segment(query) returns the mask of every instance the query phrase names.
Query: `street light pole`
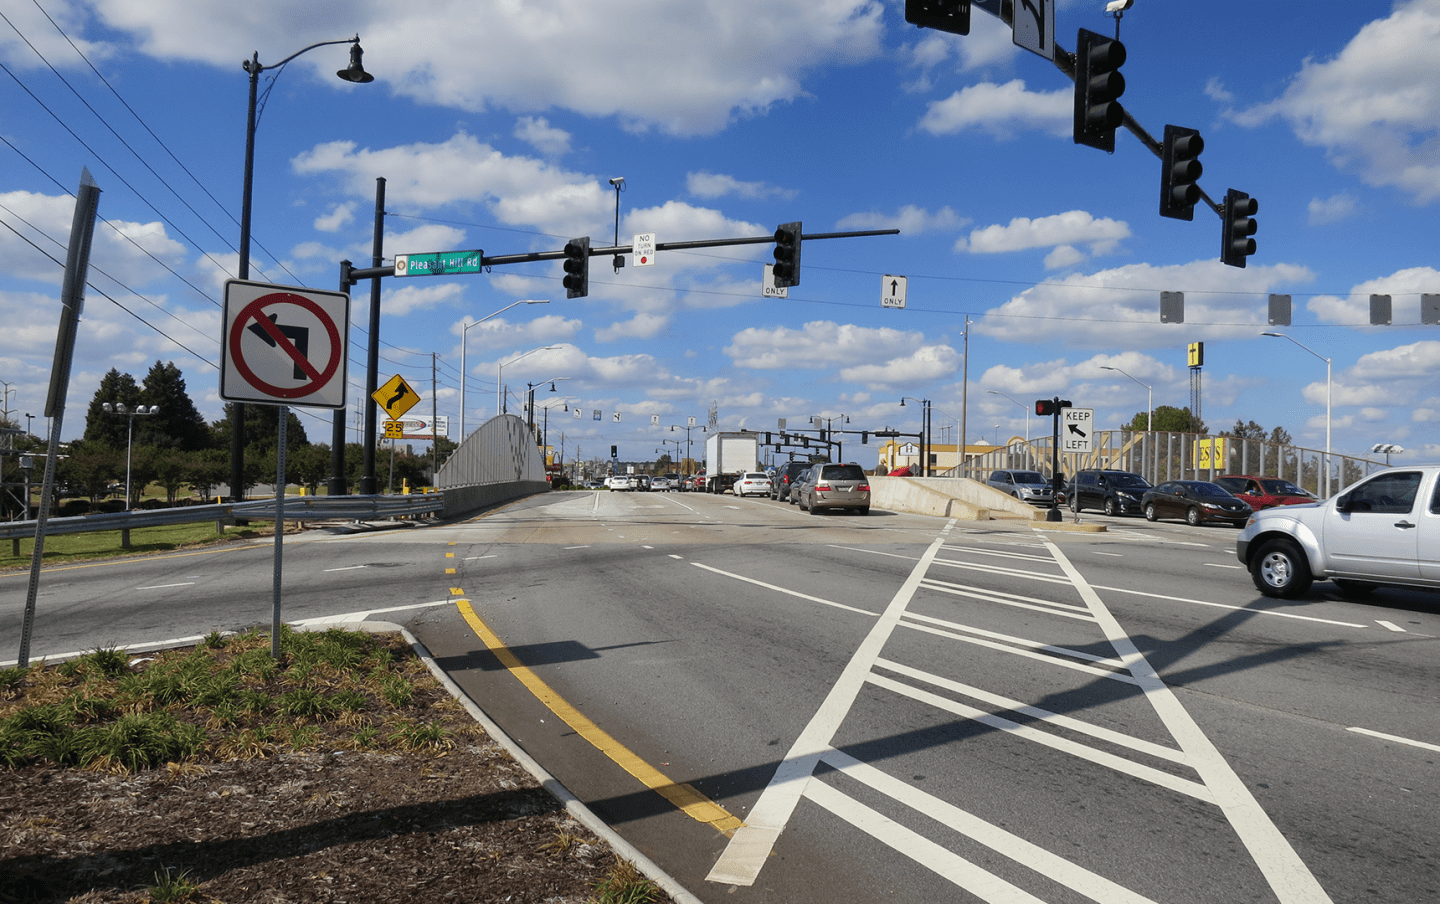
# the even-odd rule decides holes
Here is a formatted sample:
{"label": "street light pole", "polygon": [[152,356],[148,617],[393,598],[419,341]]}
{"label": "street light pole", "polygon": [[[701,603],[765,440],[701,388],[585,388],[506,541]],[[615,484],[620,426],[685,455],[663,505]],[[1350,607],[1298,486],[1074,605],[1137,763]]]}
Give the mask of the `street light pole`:
{"label": "street light pole", "polygon": [[133,421],[136,416],[148,416],[158,414],[160,409],[158,405],[141,405],[132,411],[123,403],[107,403],[102,403],[102,408],[105,412],[119,414],[128,418],[127,429],[126,497],[127,510],[132,506],[131,485],[131,471],[133,439]]}
{"label": "street light pole", "polygon": [[1019,402],[1003,392],[995,390],[986,390],[990,394],[998,394],[1023,408],[1026,413],[1026,417],[1025,421],[1026,427],[1026,441],[1028,446],[1030,439],[1030,407]]}
{"label": "street light pole", "polygon": [[549,303],[548,299],[519,300],[474,322],[462,326],[462,357],[460,397],[460,425],[461,443],[466,438],[466,416],[465,385],[467,373],[466,354],[466,342],[470,328],[522,304],[544,304]]}
{"label": "street light pole", "polygon": [[[374,80],[374,76],[365,71],[361,62],[363,53],[357,35],[350,39],[320,42],[311,45],[270,66],[263,66],[258,59],[258,51],[254,52],[251,60],[242,61],[242,67],[249,75],[246,143],[242,187],[242,200],[237,270],[239,280],[249,280],[255,138],[257,123],[258,79],[263,71],[280,68],[297,57],[317,47],[338,44],[351,44],[350,66],[336,73],[341,79],[354,83],[367,83]],[[229,404],[231,424],[231,468],[230,489],[232,502],[240,502],[243,491],[244,417],[244,403],[233,402]],[[371,343],[377,339],[371,335]]]}
{"label": "street light pole", "polygon": [[1331,470],[1332,450],[1331,441],[1333,388],[1332,379],[1332,358],[1325,357],[1287,334],[1275,332],[1263,332],[1262,336],[1284,338],[1289,340],[1316,357],[1324,361],[1326,365],[1327,379],[1326,443],[1324,465],[1324,479],[1325,495],[1327,499],[1331,494]]}
{"label": "street light pole", "polygon": [[497,415],[505,413],[504,396],[501,380],[505,364],[512,364],[532,354],[545,350],[556,350],[559,346],[546,346],[533,349],[513,358],[508,361],[497,362]]}
{"label": "street light pole", "polygon": [[[1100,369],[1118,372],[1147,389],[1147,415],[1146,430],[1150,434],[1151,446],[1158,457],[1158,446],[1156,441],[1155,428],[1153,421],[1153,386],[1142,382],[1118,367],[1101,365]],[[1158,482],[1158,461],[1151,475],[1147,475],[1153,484]]]}

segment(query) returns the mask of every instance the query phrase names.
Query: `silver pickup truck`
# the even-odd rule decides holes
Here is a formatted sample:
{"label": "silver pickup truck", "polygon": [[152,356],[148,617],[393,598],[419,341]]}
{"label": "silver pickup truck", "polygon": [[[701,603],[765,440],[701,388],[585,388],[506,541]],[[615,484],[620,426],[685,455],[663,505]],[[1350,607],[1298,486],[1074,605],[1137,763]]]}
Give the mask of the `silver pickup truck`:
{"label": "silver pickup truck", "polygon": [[1237,557],[1250,572],[1256,588],[1268,597],[1294,598],[1304,594],[1315,580],[1333,580],[1343,593],[1360,596],[1383,584],[1440,589],[1440,465],[1390,468],[1370,475],[1325,502],[1265,509],[1252,514],[1237,540]]}

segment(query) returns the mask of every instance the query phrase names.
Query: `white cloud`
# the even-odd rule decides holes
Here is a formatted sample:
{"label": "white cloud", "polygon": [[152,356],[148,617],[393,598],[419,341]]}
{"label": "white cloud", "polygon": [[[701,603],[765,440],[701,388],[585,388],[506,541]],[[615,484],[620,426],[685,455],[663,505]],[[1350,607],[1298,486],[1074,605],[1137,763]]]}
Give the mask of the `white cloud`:
{"label": "white cloud", "polygon": [[[0,193],[0,204],[8,211],[7,222],[12,222],[30,242],[8,229],[0,230],[0,269],[8,275],[59,285],[63,282],[64,265],[75,206],[75,200],[68,196],[52,196],[24,191]],[[91,279],[103,284],[109,283],[100,271],[129,286],[141,288],[170,276],[160,262],[174,269],[184,269],[187,261],[186,247],[170,238],[162,222],[138,222],[110,219],[95,223],[91,254]]]}
{"label": "white cloud", "polygon": [[739,180],[732,176],[707,172],[693,172],[686,175],[687,192],[697,197],[712,199],[731,195],[748,199],[762,199],[776,197],[789,199],[796,196],[797,192],[777,187],[761,181],[748,182]]}
{"label": "white cloud", "polygon": [[552,127],[544,117],[525,116],[518,119],[514,131],[514,136],[530,144],[542,153],[552,157],[567,153],[570,149],[570,133],[560,128]]}
{"label": "white cloud", "polygon": [[1348,193],[1340,193],[1324,199],[1314,198],[1308,203],[1309,225],[1325,225],[1345,220],[1354,215],[1358,206],[1356,199]]}
{"label": "white cloud", "polygon": [[1051,268],[1073,266],[1086,257],[1074,246],[1087,245],[1091,255],[1114,253],[1119,241],[1131,235],[1127,223],[1107,218],[1096,219],[1086,211],[1075,210],[1040,218],[1016,217],[1007,225],[993,225],[971,231],[969,238],[958,239],[955,250],[976,253],[1003,253],[1046,247],[1056,249],[1046,258],[1046,266]]}
{"label": "white cloud", "polygon": [[1324,322],[1354,325],[1369,323],[1370,294],[1392,295],[1392,315],[1394,323],[1417,323],[1421,321],[1419,306],[1421,294],[1433,293],[1440,284],[1440,270],[1430,267],[1415,267],[1357,284],[1345,298],[1321,294],[1307,302],[1306,308]]}
{"label": "white cloud", "polygon": [[870,364],[880,363],[912,353],[923,344],[923,334],[886,328],[875,329],[827,321],[812,321],[799,328],[748,328],[737,333],[725,351],[736,367],[763,370],[795,368],[822,369],[833,367],[836,361],[851,361]]}
{"label": "white cloud", "polygon": [[853,213],[842,218],[836,225],[839,230],[899,229],[903,235],[916,235],[926,232],[961,228],[970,221],[960,218],[949,205],[933,213],[914,205],[905,205],[894,213],[868,212]]}
{"label": "white cloud", "polygon": [[356,205],[353,201],[334,205],[330,213],[315,219],[313,223],[314,228],[323,232],[337,232],[354,221],[354,213]]}
{"label": "white cloud", "polygon": [[1015,138],[1022,131],[1039,131],[1059,137],[1071,135],[1073,128],[1073,89],[1062,89],[1051,92],[1034,92],[1026,90],[1024,81],[1017,79],[1002,85],[987,82],[963,88],[946,99],[932,103],[917,127],[935,136],[957,134],[971,129],[985,132],[1002,139]]}
{"label": "white cloud", "polygon": [[1432,49],[1440,42],[1440,0],[1412,0],[1395,4],[1389,16],[1367,24],[1335,57],[1320,61],[1308,58],[1283,95],[1273,101],[1233,114],[1240,124],[1255,125],[1277,118],[1288,122],[1302,142],[1324,148],[1332,162],[1342,170],[1358,172],[1368,184],[1393,186],[1410,194],[1417,203],[1430,203],[1440,199],[1440,81],[1435,78]]}
{"label": "white cloud", "polygon": [[[383,72],[387,90],[420,103],[477,112],[496,107],[521,111],[558,107],[594,117],[615,117],[634,130],[656,129],[678,135],[713,134],[736,118],[763,113],[804,96],[802,80],[812,69],[864,62],[882,52],[884,4],[875,0],[836,0],[780,5],[768,0],[702,0],[659,4],[645,0],[550,0],[541,4],[506,0],[433,0],[405,5],[263,0],[243,4],[214,0],[107,0],[101,11],[109,27],[130,33],[145,52],[162,59],[200,59],[233,69],[236,47],[270,47],[277,35],[289,35],[297,46],[331,37],[338,22],[362,35],[367,64]],[[333,75],[344,48],[329,48],[298,59],[293,65],[321,73],[343,91]],[[657,78],[665,79],[664,91],[652,87]],[[199,38],[224,34],[223,42]]]}
{"label": "white cloud", "polygon": [[[1267,328],[1266,292],[1312,279],[1310,270],[1295,265],[1251,266],[1244,271],[1222,265],[1217,259],[1180,265],[1162,266],[1135,264],[1089,273],[1075,273],[1027,289],[982,316],[972,327],[978,333],[1005,341],[1043,344],[1054,340],[1059,333],[1070,348],[1115,349],[1173,348],[1177,342],[1225,338],[1250,338]],[[1179,285],[1187,290],[1184,326],[1159,323],[1159,291]]]}
{"label": "white cloud", "polygon": [[891,387],[929,384],[949,378],[959,371],[962,358],[959,352],[949,346],[933,345],[919,348],[908,354],[876,364],[862,364],[844,368],[839,371],[839,376],[846,381],[858,383],[873,391],[880,391]]}

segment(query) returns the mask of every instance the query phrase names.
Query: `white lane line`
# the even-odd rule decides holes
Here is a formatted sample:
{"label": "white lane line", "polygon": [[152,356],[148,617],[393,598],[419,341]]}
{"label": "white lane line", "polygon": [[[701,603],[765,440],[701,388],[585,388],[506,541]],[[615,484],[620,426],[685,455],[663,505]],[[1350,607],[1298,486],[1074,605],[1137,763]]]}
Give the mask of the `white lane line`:
{"label": "white lane line", "polygon": [[1243,570],[1243,566],[1236,564],[1205,563],[1201,563],[1203,567],[1211,567],[1224,569]]}
{"label": "white lane line", "polygon": [[1203,783],[1188,779],[1055,735],[1013,721],[886,677],[872,673],[869,678],[870,683],[930,706],[1073,756],[1208,803],[1216,802],[1211,790]]}
{"label": "white lane line", "polygon": [[192,586],[197,582],[183,582],[181,583],[177,583],[161,585],[153,585],[136,587],[135,590],[163,589],[187,586]]}
{"label": "white lane line", "polygon": [[[1106,904],[1154,904],[1138,894],[955,806],[893,777],[840,751],[834,751],[822,757],[825,762],[845,775],[1026,867],[1095,901]],[[806,797],[846,819],[831,803],[827,792],[843,798],[841,793],[818,781],[808,788]],[[954,853],[940,849],[930,849],[923,860],[906,850],[905,853],[926,866],[955,857]]]}
{"label": "white lane line", "polygon": [[1186,761],[1182,751],[1061,714],[1056,713],[987,691],[980,688],[907,666],[901,663],[882,658],[876,661],[877,667],[910,677],[1003,709],[1021,714],[1151,756],[1184,765]]}
{"label": "white lane line", "polygon": [[1389,621],[1381,620],[1376,620],[1377,623],[1388,630],[1398,633],[1408,633],[1405,629]]}
{"label": "white lane line", "polygon": [[[1028,639],[982,629],[915,613],[907,613],[905,618],[961,634],[969,634],[1032,650],[1048,652],[1118,669],[1124,669],[1124,663],[1112,658],[1103,657],[1082,651],[1046,644]],[[911,627],[917,626],[906,624]]]}
{"label": "white lane line", "polygon": [[669,557],[676,560],[683,560],[682,556],[675,554],[669,554]]}
{"label": "white lane line", "polygon": [[591,548],[588,544],[584,545],[564,547],[563,549],[568,550]]}
{"label": "white lane line", "polygon": [[1095,552],[1094,554],[1098,556],[1111,557],[1125,557],[1124,554],[1120,554],[1104,552]]}
{"label": "white lane line", "polygon": [[464,557],[461,561],[469,561],[492,558],[498,557],[498,554],[487,554],[487,555]]}
{"label": "white lane line", "polygon": [[1440,752],[1440,745],[1431,744],[1415,740],[1382,733],[1358,727],[1350,727],[1345,730],[1352,732],[1435,752]]}
{"label": "white lane line", "polygon": [[823,604],[824,605],[872,617],[877,617],[874,612],[791,590],[755,579],[722,570],[700,563],[691,563],[695,566],[714,573],[758,586],[776,592]]}
{"label": "white lane line", "polygon": [[[902,620],[900,625],[919,631],[1027,658],[1050,665],[1066,668],[1093,676],[1130,684],[1138,683],[1127,674],[1069,661],[1018,647],[986,640],[976,637],[970,637]],[[1062,651],[1071,655],[1082,655],[1074,651]]]}
{"label": "white lane line", "polygon": [[1205,784],[1282,904],[1330,904],[1330,897],[1220,753],[1138,649],[1091,586],[1055,544],[1042,536],[1058,563],[1072,581],[1076,590],[1091,608],[1107,639],[1130,671],[1154,709]]}
{"label": "white lane line", "polygon": [[929,868],[944,878],[988,904],[1044,904],[1044,901],[991,873],[821,782],[815,781],[806,788],[805,797],[898,852]]}
{"label": "white lane line", "polygon": [[370,566],[363,564],[361,565],[347,566],[328,569],[323,570],[324,573],[328,573],[362,569]]}
{"label": "white lane line", "polygon": [[919,588],[921,580],[944,541],[942,537],[932,542],[849,662],[821,705],[788,752],[742,826],[736,831],[707,877],[708,881],[744,886],[753,885],[811,778],[821,755],[830,750],[830,742],[864,686],[873,666]]}
{"label": "white lane line", "polygon": [[1255,615],[1287,618],[1352,628],[1368,628],[1368,625],[1302,615],[1294,613],[1239,606],[1181,597],[1171,596],[1144,591],[1099,585],[1091,585],[1093,590],[1111,593],[1120,593],[1173,602],[1178,602],[1244,612]]}
{"label": "white lane line", "polygon": [[1022,596],[991,591],[926,578],[923,585],[927,588],[954,595],[968,597],[987,602],[991,602],[1086,621],[1093,621],[1093,617],[1083,608],[1072,605]]}

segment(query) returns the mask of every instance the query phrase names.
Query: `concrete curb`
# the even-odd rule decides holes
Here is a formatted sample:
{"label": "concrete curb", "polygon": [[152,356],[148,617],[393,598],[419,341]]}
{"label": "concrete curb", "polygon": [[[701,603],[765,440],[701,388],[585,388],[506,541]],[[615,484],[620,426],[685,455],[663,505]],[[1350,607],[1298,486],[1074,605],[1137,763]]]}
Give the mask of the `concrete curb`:
{"label": "concrete curb", "polygon": [[[641,872],[680,904],[704,904],[701,900],[687,890],[676,880],[612,829],[561,783],[530,756],[477,706],[474,702],[437,664],[426,647],[405,627],[395,623],[342,617],[289,625],[294,630],[317,632],[337,628],[375,633],[400,633],[437,680],[495,740],[553,796],[563,804],[568,813],[607,843],[620,856],[634,864]],[[197,645],[204,641],[204,635],[116,647],[130,654],[150,652]],[[33,665],[42,665],[62,662],[81,656],[83,651],[35,659]],[[0,667],[10,667],[17,663],[0,663]]]}
{"label": "concrete curb", "polygon": [[[701,900],[688,891],[676,880],[612,829],[512,739],[440,668],[424,645],[408,629],[394,623],[362,621],[345,626],[373,633],[400,633],[423,660],[432,674],[485,730],[498,743],[558,800],[573,817],[609,844],[616,853],[632,863],[646,876],[680,904],[704,904]],[[325,623],[317,623],[306,630],[325,630]]]}

